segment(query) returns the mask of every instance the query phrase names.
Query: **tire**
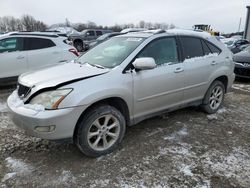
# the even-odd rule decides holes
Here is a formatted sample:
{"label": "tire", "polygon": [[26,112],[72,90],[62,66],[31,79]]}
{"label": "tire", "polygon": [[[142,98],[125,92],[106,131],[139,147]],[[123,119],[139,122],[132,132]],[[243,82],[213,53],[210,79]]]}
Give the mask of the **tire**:
{"label": "tire", "polygon": [[107,105],[101,105],[103,106],[98,106],[94,108],[87,112],[81,121],[79,122],[76,137],[76,144],[81,151],[86,155],[90,157],[96,157],[110,153],[117,149],[123,139],[125,133],[126,127],[125,119],[121,112],[115,108],[111,106]]}
{"label": "tire", "polygon": [[207,91],[203,100],[203,102],[201,106],[203,110],[204,111],[209,114],[211,114],[216,113],[221,106],[224,100],[225,91],[225,87],[223,83],[220,81],[217,80],[212,83]]}
{"label": "tire", "polygon": [[83,52],[84,51],[84,47],[82,42],[77,42],[79,41],[75,42],[74,41],[74,46],[77,50],[79,52]]}

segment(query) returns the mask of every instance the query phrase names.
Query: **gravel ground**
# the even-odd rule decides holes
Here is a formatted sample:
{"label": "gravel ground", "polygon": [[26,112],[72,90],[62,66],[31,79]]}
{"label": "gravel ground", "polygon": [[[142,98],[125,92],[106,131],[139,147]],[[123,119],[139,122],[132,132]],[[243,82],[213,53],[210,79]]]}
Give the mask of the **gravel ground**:
{"label": "gravel ground", "polygon": [[180,110],[144,121],[137,125],[128,128],[123,142],[119,150],[111,154],[97,158],[88,158],[81,154],[73,144],[51,142],[27,136],[20,130],[14,126],[10,119],[10,114],[7,109],[5,102],[12,89],[0,89],[0,187],[88,187],[92,188],[107,187],[158,187],[194,187],[198,188],[223,187],[245,187],[250,188],[250,82],[239,82],[233,85],[234,90],[226,96],[224,105],[215,115],[206,115],[197,108],[188,108]]}

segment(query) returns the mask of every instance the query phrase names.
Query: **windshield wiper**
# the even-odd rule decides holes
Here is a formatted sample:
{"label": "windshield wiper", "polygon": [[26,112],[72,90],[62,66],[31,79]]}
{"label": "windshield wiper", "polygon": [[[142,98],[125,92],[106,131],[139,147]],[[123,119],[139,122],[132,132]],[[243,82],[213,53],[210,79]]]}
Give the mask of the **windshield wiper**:
{"label": "windshield wiper", "polygon": [[87,63],[90,65],[98,68],[105,69],[107,68],[98,64],[93,64]]}

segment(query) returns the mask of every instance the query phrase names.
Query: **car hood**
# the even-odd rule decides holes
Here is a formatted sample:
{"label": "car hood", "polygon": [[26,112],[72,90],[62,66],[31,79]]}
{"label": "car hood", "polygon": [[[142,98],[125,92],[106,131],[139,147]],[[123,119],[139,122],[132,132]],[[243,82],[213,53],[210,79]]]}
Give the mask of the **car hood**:
{"label": "car hood", "polygon": [[235,62],[243,62],[250,63],[250,53],[245,51],[241,51],[243,52],[240,52],[234,55],[234,58],[233,58]]}
{"label": "car hood", "polygon": [[37,71],[30,72],[22,74],[19,78],[18,81],[19,83],[29,87],[35,87],[38,89],[50,87],[54,87],[65,83],[65,84],[85,79],[91,77],[103,74],[109,72],[109,69],[103,69],[91,66],[92,65],[86,64],[82,64],[70,62],[71,63],[66,63],[58,65],[48,68],[41,69]]}

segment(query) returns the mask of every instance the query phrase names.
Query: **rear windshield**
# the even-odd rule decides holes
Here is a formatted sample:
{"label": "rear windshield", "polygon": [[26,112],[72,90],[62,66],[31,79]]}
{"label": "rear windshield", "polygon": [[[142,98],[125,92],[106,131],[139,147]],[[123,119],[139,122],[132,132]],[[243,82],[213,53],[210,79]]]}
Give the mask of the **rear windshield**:
{"label": "rear windshield", "polygon": [[86,63],[94,65],[99,65],[108,68],[113,68],[119,65],[144,41],[144,38],[132,37],[114,37],[109,40],[104,42],[90,50],[78,59],[80,63]]}

